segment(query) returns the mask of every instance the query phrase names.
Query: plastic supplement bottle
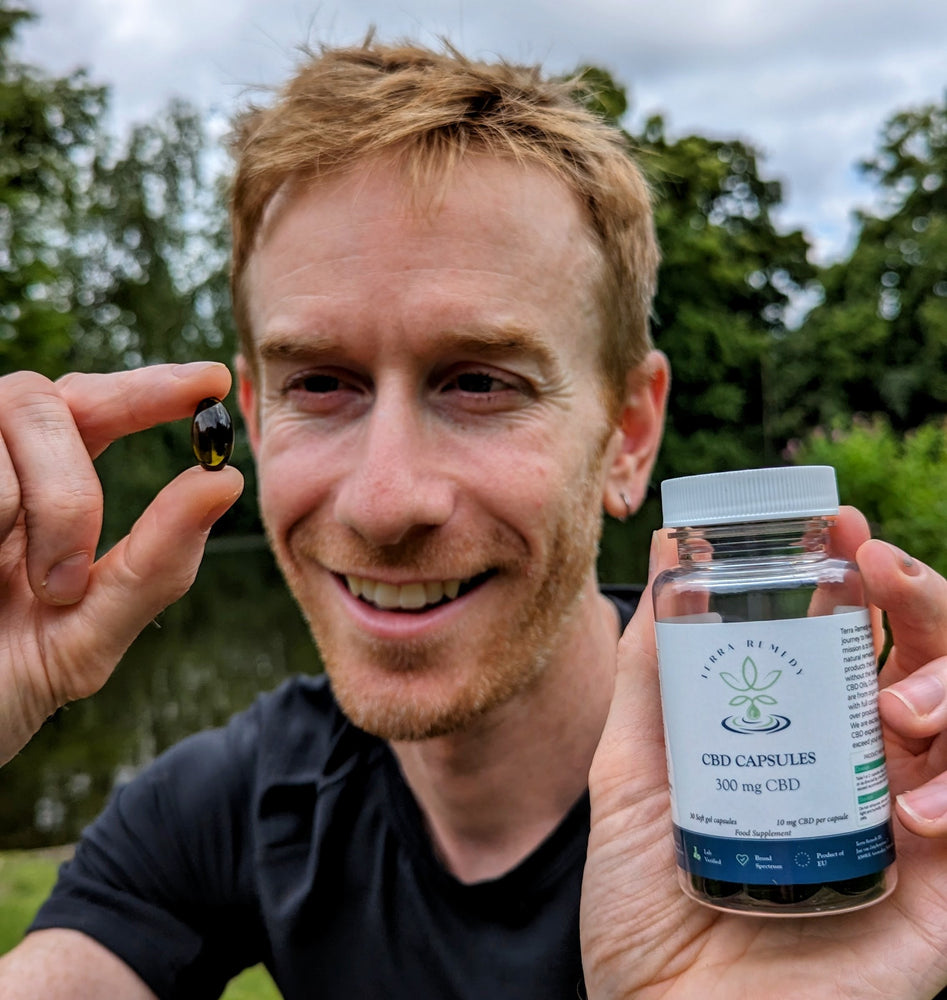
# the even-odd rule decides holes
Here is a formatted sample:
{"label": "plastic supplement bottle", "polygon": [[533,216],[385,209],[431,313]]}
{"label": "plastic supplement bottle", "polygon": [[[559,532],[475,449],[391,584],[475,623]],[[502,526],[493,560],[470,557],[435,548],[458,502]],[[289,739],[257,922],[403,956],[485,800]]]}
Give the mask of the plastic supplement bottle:
{"label": "plastic supplement bottle", "polygon": [[871,625],[857,566],[828,554],[828,530],[839,510],[834,469],[812,466],[731,472],[665,481],[662,488],[664,523],[677,541],[680,565],[657,576],[653,592],[675,842],[681,887],[693,899],[723,910],[784,916],[840,912],[879,901],[893,889],[896,878],[888,786],[877,704],[877,666]]}

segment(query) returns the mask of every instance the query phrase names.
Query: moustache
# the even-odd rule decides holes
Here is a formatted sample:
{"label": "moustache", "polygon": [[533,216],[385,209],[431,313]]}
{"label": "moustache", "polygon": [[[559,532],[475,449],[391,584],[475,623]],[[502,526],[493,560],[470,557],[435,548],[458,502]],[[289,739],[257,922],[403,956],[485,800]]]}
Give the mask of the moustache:
{"label": "moustache", "polygon": [[315,562],[340,575],[348,573],[370,576],[369,570],[396,570],[405,577],[448,579],[468,579],[488,571],[516,568],[527,560],[529,550],[526,540],[511,528],[495,523],[486,533],[463,529],[428,528],[414,529],[397,542],[383,546],[373,545],[350,530],[337,525],[325,526],[302,523],[291,533],[288,546],[298,557]]}

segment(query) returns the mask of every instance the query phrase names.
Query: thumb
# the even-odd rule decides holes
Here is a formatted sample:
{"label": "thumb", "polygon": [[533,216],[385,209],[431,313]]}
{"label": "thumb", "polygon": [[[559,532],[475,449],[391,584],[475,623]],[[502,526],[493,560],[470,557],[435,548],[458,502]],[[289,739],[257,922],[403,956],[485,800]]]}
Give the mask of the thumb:
{"label": "thumb", "polygon": [[656,576],[676,562],[676,547],[663,530],[653,537],[649,581],[637,611],[619,643],[615,688],[612,703],[590,776],[591,825],[580,920],[588,996],[636,996],[643,993],[674,983],[668,971],[698,938],[710,911],[692,905],[677,884],[659,690],[652,592]]}
{"label": "thumb", "polygon": [[163,489],[143,513],[129,534],[96,562],[85,598],[62,621],[62,628],[55,633],[56,650],[50,658],[53,690],[58,690],[60,703],[86,696],[99,689],[129,645],[150,620],[185,593],[196,575],[211,526],[240,495],[244,479],[233,466],[210,473],[194,467],[185,471]]}
{"label": "thumb", "polygon": [[609,713],[590,776],[590,787],[597,791],[593,802],[608,811],[637,807],[645,799],[651,798],[666,808],[667,802],[667,773],[659,687],[652,590],[656,576],[676,563],[676,547],[665,530],[653,534],[648,585],[641,597],[636,613],[622,635],[618,648],[615,687]]}

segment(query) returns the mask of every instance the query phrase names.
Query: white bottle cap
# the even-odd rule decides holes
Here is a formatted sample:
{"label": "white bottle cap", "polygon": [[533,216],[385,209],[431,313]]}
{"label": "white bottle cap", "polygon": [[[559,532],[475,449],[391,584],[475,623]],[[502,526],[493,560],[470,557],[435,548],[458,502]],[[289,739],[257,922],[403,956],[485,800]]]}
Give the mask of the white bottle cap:
{"label": "white bottle cap", "polygon": [[829,466],[794,466],[734,471],[670,479],[662,483],[662,502],[665,527],[688,527],[836,515],[839,505],[835,469]]}

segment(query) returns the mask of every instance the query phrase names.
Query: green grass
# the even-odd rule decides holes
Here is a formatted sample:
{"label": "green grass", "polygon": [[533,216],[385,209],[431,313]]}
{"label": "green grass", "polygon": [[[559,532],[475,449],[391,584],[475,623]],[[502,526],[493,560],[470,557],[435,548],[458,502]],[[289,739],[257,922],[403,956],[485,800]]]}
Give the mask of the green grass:
{"label": "green grass", "polygon": [[[59,864],[67,855],[66,850],[58,851],[20,851],[0,852],[0,955],[13,948],[21,939],[34,914],[52,886]],[[280,1000],[280,995],[262,965],[247,970],[229,984],[222,1000]]]}

